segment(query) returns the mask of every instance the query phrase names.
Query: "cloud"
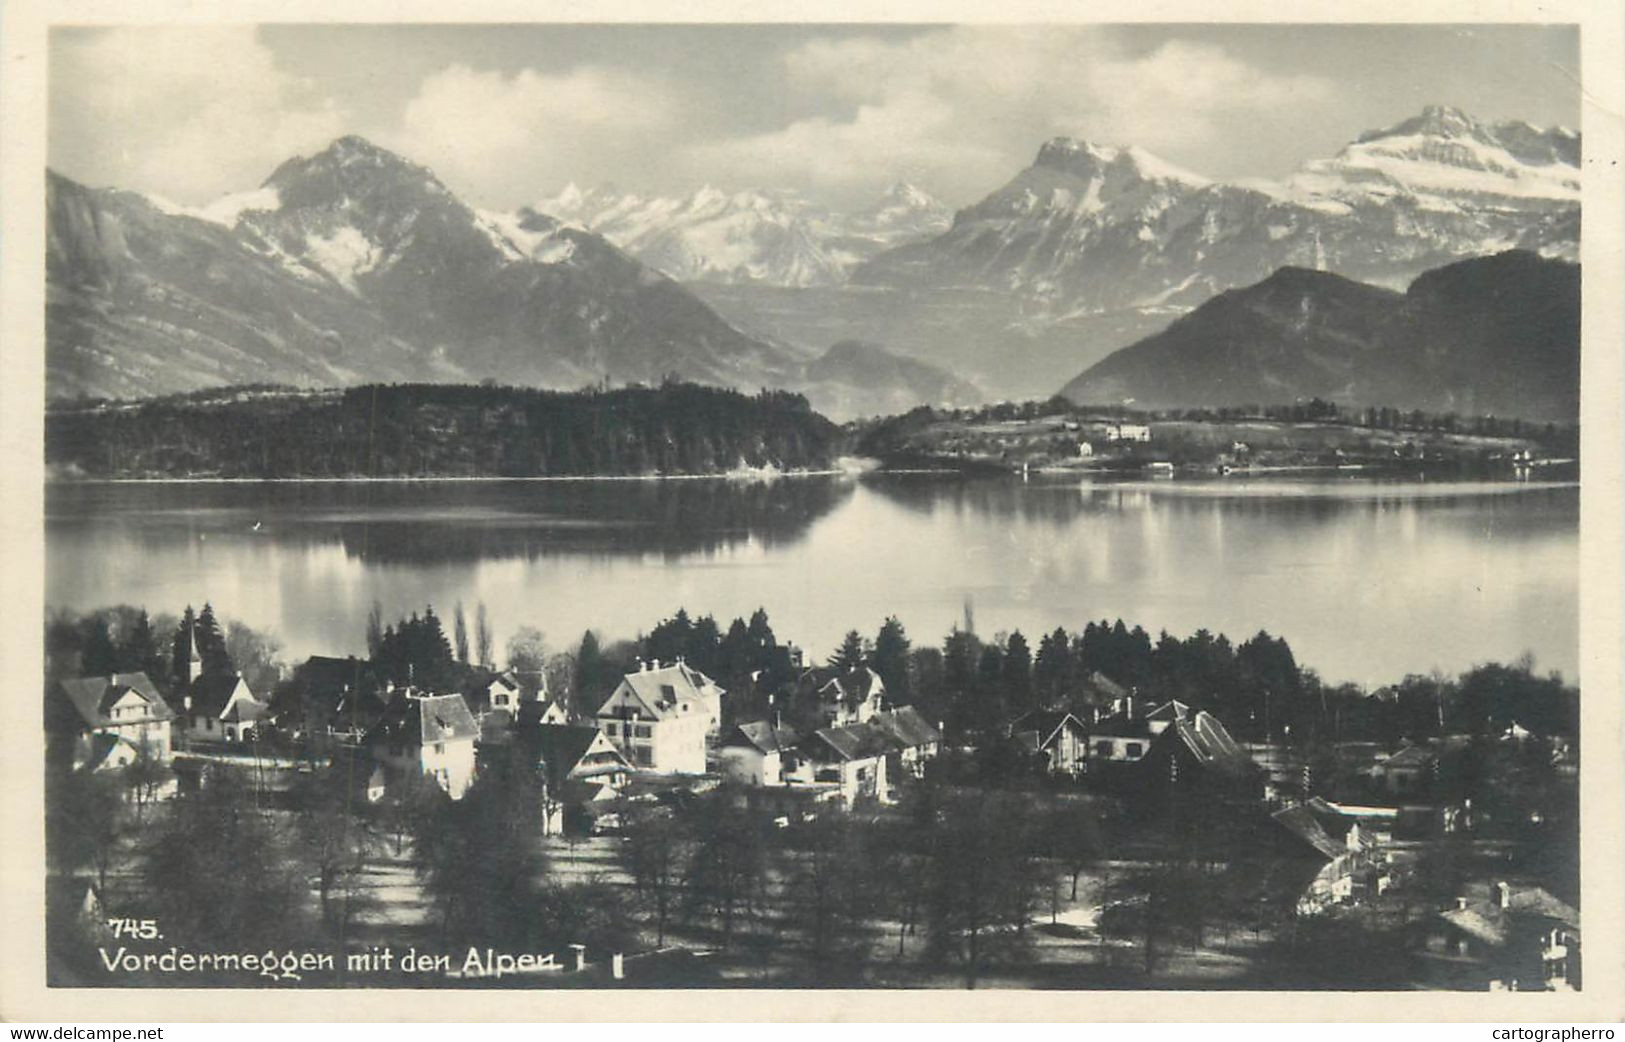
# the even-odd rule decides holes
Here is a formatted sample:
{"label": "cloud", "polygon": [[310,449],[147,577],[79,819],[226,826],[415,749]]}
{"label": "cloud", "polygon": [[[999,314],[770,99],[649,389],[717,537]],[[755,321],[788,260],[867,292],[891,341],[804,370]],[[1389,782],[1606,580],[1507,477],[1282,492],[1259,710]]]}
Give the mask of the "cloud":
{"label": "cloud", "polygon": [[1270,119],[1273,110],[1329,97],[1330,83],[1315,77],[1275,75],[1236,59],[1217,46],[1173,40],[1143,54],[1131,53],[1110,30],[1090,27],[993,28],[949,28],[898,42],[862,38],[810,41],[784,55],[784,76],[790,90],[828,97],[845,108],[839,115],[815,115],[766,133],[696,146],[684,158],[694,168],[758,170],[800,178],[828,191],[867,190],[898,175],[918,179],[966,199],[989,190],[1029,159],[1043,139],[1060,134],[1189,155],[1243,114],[1249,120]]}
{"label": "cloud", "polygon": [[330,100],[315,95],[310,84],[281,70],[250,27],[143,27],[100,30],[60,30],[52,53],[51,162],[65,172],[91,181],[156,193],[191,205],[260,183],[278,163],[292,155],[317,149],[345,131],[345,116]]}
{"label": "cloud", "polygon": [[672,130],[673,98],[666,86],[631,72],[583,66],[562,73],[545,74],[529,69],[510,74],[454,65],[428,76],[405,107],[399,131],[381,133],[381,141],[432,167],[453,189],[468,191],[487,203],[505,205],[531,201],[569,180],[612,176],[615,170],[639,172],[657,160],[659,139]]}

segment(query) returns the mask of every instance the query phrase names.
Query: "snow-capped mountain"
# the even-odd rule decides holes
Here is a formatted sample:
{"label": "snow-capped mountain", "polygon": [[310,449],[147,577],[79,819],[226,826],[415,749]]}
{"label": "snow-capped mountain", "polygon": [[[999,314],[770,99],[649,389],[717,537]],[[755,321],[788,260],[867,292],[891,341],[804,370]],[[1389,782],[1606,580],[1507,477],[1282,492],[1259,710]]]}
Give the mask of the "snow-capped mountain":
{"label": "snow-capped mountain", "polygon": [[533,210],[509,214],[478,211],[454,196],[432,172],[357,137],[344,137],[316,155],[287,160],[261,186],[194,209],[129,192],[90,189],[53,173],[49,177],[47,361],[49,394],[130,397],[245,383],[325,386],[380,380],[454,382],[491,378],[522,385],[571,388],[594,381],[657,383],[669,375],[724,387],[805,389],[816,406],[838,414],[900,403],[904,407],[972,393],[941,370],[874,350],[859,367],[846,354],[822,357],[740,332],[681,285],[629,256],[599,235]]}
{"label": "snow-capped mountain", "polygon": [[1062,138],[1044,144],[1032,165],[979,203],[956,213],[952,228],[934,239],[889,250],[859,267],[852,278],[859,283],[915,289],[963,286],[1013,293],[1040,303],[1056,318],[1124,310],[1182,311],[1225,289],[1256,282],[1283,265],[1326,270],[1379,284],[1401,286],[1421,271],[1457,259],[1519,247],[1570,260],[1577,257],[1579,201],[1579,136],[1562,128],[1543,130],[1521,123],[1486,125],[1454,109],[1431,108],[1395,126],[1363,135],[1333,158],[1312,161],[1283,183],[1219,183],[1188,173],[1140,149],[1109,147]]}
{"label": "snow-capped mountain", "polygon": [[256,192],[192,212],[130,194],[90,190],[58,176],[51,179],[51,325],[47,339],[54,393],[141,394],[253,380],[309,384],[390,378],[447,380],[488,377],[530,385],[571,387],[598,380],[655,382],[670,374],[700,382],[739,387],[787,386],[799,375],[802,357],[738,332],[675,282],[649,269],[596,235],[535,214],[512,217],[479,213],[455,197],[431,172],[361,139],[347,136],[315,156],[287,160]]}
{"label": "snow-capped mountain", "polygon": [[604,236],[645,263],[680,281],[748,282],[797,288],[842,283],[853,266],[893,245],[940,232],[949,225],[950,210],[908,183],[895,185],[873,206],[853,213],[837,213],[818,206],[794,192],[749,190],[730,193],[708,186],[680,198],[623,193],[608,185],[583,191],[572,183],[558,194],[540,201],[527,212],[545,213]]}

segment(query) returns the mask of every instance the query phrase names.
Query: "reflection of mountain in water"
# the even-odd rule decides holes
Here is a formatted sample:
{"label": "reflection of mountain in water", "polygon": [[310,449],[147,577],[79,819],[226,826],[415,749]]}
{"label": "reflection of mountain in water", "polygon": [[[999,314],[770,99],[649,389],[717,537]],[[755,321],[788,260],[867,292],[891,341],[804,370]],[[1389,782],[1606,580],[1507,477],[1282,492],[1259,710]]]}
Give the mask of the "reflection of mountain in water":
{"label": "reflection of mountain in water", "polygon": [[769,548],[801,541],[812,524],[852,494],[852,483],[825,477],[797,477],[768,482],[709,480],[633,481],[211,484],[72,484],[47,487],[47,518],[55,529],[114,525],[157,547],[173,547],[178,535],[208,541],[271,540],[282,546],[319,546],[339,542],[348,556],[372,563],[434,564],[505,558],[661,555],[668,558],[754,542]]}
{"label": "reflection of mountain in water", "polygon": [[[1296,478],[1233,481],[1054,480],[1048,477],[1025,482],[1012,478],[888,474],[864,485],[892,503],[925,516],[940,510],[1064,528],[1082,519],[1153,511],[1168,517],[1221,516],[1239,521],[1292,526],[1322,525],[1362,514],[1371,515],[1413,509],[1425,502],[1432,517],[1447,521],[1453,508],[1459,509],[1463,522],[1482,526],[1484,502],[1514,495],[1520,502],[1575,496],[1574,486],[1559,482],[1536,486],[1512,482],[1442,482],[1432,485],[1351,478],[1309,482]],[[1497,514],[1496,527],[1508,534],[1531,534],[1552,527],[1573,527],[1563,516],[1539,511],[1504,511]]]}

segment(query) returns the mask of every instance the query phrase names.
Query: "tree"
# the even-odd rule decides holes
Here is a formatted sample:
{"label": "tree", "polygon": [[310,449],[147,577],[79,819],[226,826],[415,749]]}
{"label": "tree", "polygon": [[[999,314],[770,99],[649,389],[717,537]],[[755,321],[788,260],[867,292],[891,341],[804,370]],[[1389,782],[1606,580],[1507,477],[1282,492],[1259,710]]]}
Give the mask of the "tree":
{"label": "tree", "polygon": [[867,657],[863,639],[857,630],[851,630],[846,633],[837,649],[827,662],[832,669],[844,673],[861,667],[865,662]]}
{"label": "tree", "polygon": [[509,640],[507,647],[507,657],[509,668],[520,672],[540,672],[544,670],[547,662],[542,632],[532,626],[520,626]]}
{"label": "tree", "polygon": [[759,826],[747,809],[736,805],[726,793],[719,795],[693,808],[694,835],[685,880],[690,906],[693,911],[707,911],[721,919],[722,947],[731,946],[737,921],[756,908],[762,884],[765,850]]}
{"label": "tree", "polygon": [[192,608],[189,604],[185,609],[178,625],[172,647],[172,674],[177,684],[185,684],[191,673],[192,656],[196,651],[196,618]]}
{"label": "tree", "polygon": [[157,756],[145,740],[137,746],[135,757],[120,773],[120,779],[128,795],[137,826],[141,823],[146,807],[152,804],[166,785],[174,780],[174,775],[168,764]]}
{"label": "tree", "polygon": [[899,704],[908,704],[911,700],[909,669],[909,657],[911,645],[902,623],[894,616],[889,616],[882,625],[874,640],[873,667],[880,676],[892,700]]}
{"label": "tree", "polygon": [[202,672],[211,675],[228,675],[238,672],[226,647],[226,640],[221,626],[216,617],[211,604],[206,603],[197,618],[194,633],[198,653],[202,660]]}
{"label": "tree", "polygon": [[121,794],[117,780],[106,774],[76,771],[50,771],[46,780],[46,831],[48,860],[59,874],[69,874],[85,866],[95,870],[99,892],[105,894],[108,873],[116,857],[120,831]]}
{"label": "tree", "polygon": [[192,947],[238,950],[291,944],[306,935],[302,928],[306,883],[290,837],[270,813],[259,808],[254,794],[233,768],[208,768],[198,789],[176,799],[155,829],[140,870],[147,904],[164,925],[166,937]]}
{"label": "tree", "polygon": [[493,662],[493,638],[485,602],[481,601],[477,604],[476,615],[476,648],[478,659],[478,665],[485,668],[490,668]]}
{"label": "tree", "polygon": [[1009,636],[1006,643],[1002,666],[1002,684],[1005,694],[1014,708],[1019,709],[1028,707],[1030,703],[1032,672],[1032,655],[1025,637],[1017,630]]}
{"label": "tree", "polygon": [[90,632],[81,655],[80,669],[87,676],[103,676],[117,672],[119,668],[118,653],[115,647],[108,622],[105,617],[98,617],[91,620]]}
{"label": "tree", "polygon": [[454,608],[454,650],[457,661],[464,662],[469,662],[469,639],[466,618],[462,602],[458,601]]}
{"label": "tree", "polygon": [[273,636],[253,629],[245,624],[233,621],[228,626],[224,644],[226,655],[254,691],[264,698],[282,678],[283,665],[279,657],[282,647],[280,640]]}
{"label": "tree", "polygon": [[543,914],[541,886],[548,864],[538,839],[544,833],[545,793],[541,777],[520,757],[510,755],[479,775],[461,801],[439,800],[414,821],[414,853],[418,874],[439,917],[443,941],[497,946],[530,944],[539,940]]}
{"label": "tree", "polygon": [[805,843],[792,860],[788,876],[787,891],[791,918],[801,932],[816,985],[860,982],[868,950],[868,924],[880,901],[862,823],[846,816],[819,815],[803,833]]}
{"label": "tree", "polygon": [[663,947],[670,916],[677,906],[683,890],[684,868],[692,857],[688,832],[663,807],[638,810],[628,816],[625,839],[618,851],[619,862],[632,879],[639,905],[653,918],[656,935],[656,947]]}
{"label": "tree", "polygon": [[297,855],[315,880],[323,922],[336,927],[343,937],[354,916],[360,910],[356,885],[377,845],[377,837],[350,805],[351,788],[342,767],[332,767],[303,779],[293,797],[298,809],[293,820]]}

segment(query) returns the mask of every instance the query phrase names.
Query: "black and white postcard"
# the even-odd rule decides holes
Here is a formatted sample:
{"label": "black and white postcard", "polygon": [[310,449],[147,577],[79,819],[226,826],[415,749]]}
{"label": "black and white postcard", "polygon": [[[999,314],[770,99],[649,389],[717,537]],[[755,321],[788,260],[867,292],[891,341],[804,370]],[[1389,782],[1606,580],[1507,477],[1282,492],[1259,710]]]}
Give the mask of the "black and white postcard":
{"label": "black and white postcard", "polygon": [[9,741],[6,988],[21,1009],[160,1009],[185,1019],[306,1016],[611,1017],[1169,1017],[1169,993],[1209,1016],[1358,1018],[1620,1014],[1620,74],[1607,4],[1519,10],[1428,3],[1359,25],[1267,7],[1141,23],[1048,8],[748,13],[581,9],[562,22],[477,5],[413,4],[368,20],[231,3],[215,14],[111,4],[11,12],[5,202]]}

